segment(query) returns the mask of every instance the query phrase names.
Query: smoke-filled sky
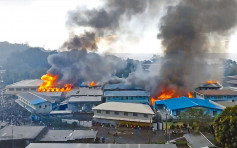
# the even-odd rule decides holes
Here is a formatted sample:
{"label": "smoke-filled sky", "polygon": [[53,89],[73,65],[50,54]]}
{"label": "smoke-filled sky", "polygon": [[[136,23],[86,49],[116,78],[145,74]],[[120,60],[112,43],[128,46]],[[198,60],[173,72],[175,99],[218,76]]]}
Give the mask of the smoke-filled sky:
{"label": "smoke-filled sky", "polygon": [[[85,9],[86,10],[96,8],[102,8],[105,2],[98,0],[37,0],[0,0],[0,41],[8,41],[14,43],[24,43],[28,42],[28,45],[45,47],[47,49],[57,49],[62,46],[65,41],[76,32],[83,32],[84,28],[80,28],[70,25],[69,17],[69,13],[72,13],[79,9]],[[98,52],[111,52],[134,53],[162,53],[161,40],[156,38],[159,28],[158,26],[160,18],[164,12],[164,7],[159,7],[162,5],[157,5],[157,10],[145,11],[141,14],[138,10],[136,17],[132,17],[128,22],[125,21],[120,25],[122,28],[119,33],[120,35],[118,40],[118,34],[108,33],[104,36],[117,41],[112,44],[106,40],[101,40],[98,45]],[[228,40],[229,44],[228,51],[230,53],[237,53],[236,46],[237,48],[237,33],[234,33]],[[121,19],[125,19],[122,16]],[[227,42],[225,39],[223,42]]]}

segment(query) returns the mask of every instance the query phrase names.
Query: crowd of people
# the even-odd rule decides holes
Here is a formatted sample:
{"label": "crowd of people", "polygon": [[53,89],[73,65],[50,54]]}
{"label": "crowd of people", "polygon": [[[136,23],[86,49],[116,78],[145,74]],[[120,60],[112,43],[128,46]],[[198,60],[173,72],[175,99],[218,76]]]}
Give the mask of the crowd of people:
{"label": "crowd of people", "polygon": [[20,106],[15,102],[15,99],[7,96],[1,96],[0,99],[1,99],[0,104],[0,121],[8,122],[9,124],[14,125],[24,125],[31,122],[31,114],[26,110]]}

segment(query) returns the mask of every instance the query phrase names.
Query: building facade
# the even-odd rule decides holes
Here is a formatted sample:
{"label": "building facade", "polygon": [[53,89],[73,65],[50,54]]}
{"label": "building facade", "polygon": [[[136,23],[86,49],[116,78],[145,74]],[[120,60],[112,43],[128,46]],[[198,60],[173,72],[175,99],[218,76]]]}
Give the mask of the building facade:
{"label": "building facade", "polygon": [[104,94],[105,102],[119,102],[136,103],[149,104],[149,99],[150,95],[149,92],[145,91],[137,90],[127,90],[129,91],[124,90],[122,91],[105,91]]}
{"label": "building facade", "polygon": [[34,114],[49,114],[52,110],[52,102],[49,101],[49,97],[41,95],[40,95],[30,92],[26,93],[23,93],[17,94],[18,99],[14,101],[30,112]]}
{"label": "building facade", "polygon": [[195,93],[197,98],[204,99],[212,100],[213,101],[237,101],[237,91],[230,90],[226,90],[222,89],[224,90],[204,90],[196,91]]}
{"label": "building facade", "polygon": [[26,92],[37,92],[38,87],[43,83],[43,81],[39,79],[35,79],[33,80],[23,80],[12,84],[5,87],[5,92],[3,92],[7,95],[15,95],[19,93]]}
{"label": "building facade", "polygon": [[153,121],[152,120],[154,113],[152,109],[151,109],[149,105],[142,104],[136,103],[131,103],[111,102],[107,102],[109,103],[104,103],[97,106],[93,108],[94,113],[93,120],[94,118],[94,122],[103,123],[107,124],[106,123],[113,125],[125,125],[144,126],[152,126]]}
{"label": "building facade", "polygon": [[92,109],[93,107],[98,105],[101,104],[102,101],[102,97],[103,93],[101,88],[97,87],[83,87],[75,89],[67,93],[68,105],[68,110],[70,110],[73,112],[92,112]]}
{"label": "building facade", "polygon": [[190,108],[193,108],[202,109],[211,116],[213,117],[219,114],[223,111],[225,107],[214,102],[210,100],[206,100],[202,99],[194,98],[191,99],[186,97],[182,97],[178,98],[171,98],[173,99],[155,101],[154,108],[160,113],[163,120],[165,119],[165,114],[167,114],[171,119],[175,119],[183,112]]}

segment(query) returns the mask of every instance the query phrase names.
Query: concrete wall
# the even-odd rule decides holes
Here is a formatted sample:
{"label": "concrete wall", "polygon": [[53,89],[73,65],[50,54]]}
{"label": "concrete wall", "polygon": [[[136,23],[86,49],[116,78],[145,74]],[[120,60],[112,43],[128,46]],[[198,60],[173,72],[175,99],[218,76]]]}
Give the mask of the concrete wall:
{"label": "concrete wall", "polygon": [[118,113],[120,114],[116,115],[115,112],[116,111],[109,111],[109,114],[107,114],[105,110],[98,110],[102,112],[100,113],[98,113],[97,110],[94,110],[94,117],[98,116],[102,116],[103,119],[109,119],[110,117],[117,118],[119,120],[121,120],[125,118],[126,121],[138,121],[133,119],[144,120],[146,120],[147,124],[148,123],[152,122],[152,119],[153,115],[148,114],[144,114],[148,116],[146,117],[143,116],[145,115],[141,113],[137,113],[137,116],[133,116],[133,113],[127,112],[125,112],[129,114],[127,116],[123,114],[125,113],[120,111]]}

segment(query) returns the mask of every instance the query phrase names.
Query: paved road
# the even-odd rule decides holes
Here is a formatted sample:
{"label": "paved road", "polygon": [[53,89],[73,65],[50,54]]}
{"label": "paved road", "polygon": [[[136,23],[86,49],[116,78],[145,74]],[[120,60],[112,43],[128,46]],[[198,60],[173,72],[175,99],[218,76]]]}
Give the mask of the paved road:
{"label": "paved road", "polygon": [[[165,142],[165,136],[163,132],[162,131],[158,131],[154,134],[151,130],[145,130],[139,129],[125,128],[121,127],[117,129],[110,127],[105,127],[97,126],[92,128],[95,130],[98,130],[98,137],[105,137],[105,143],[114,143],[114,141],[117,143],[124,144],[128,143],[129,144],[141,144],[148,143],[161,142]],[[180,137],[180,135],[175,135],[177,136],[171,136],[170,139],[174,139],[178,137]],[[113,136],[115,135],[116,132],[117,134],[117,136]]]}

